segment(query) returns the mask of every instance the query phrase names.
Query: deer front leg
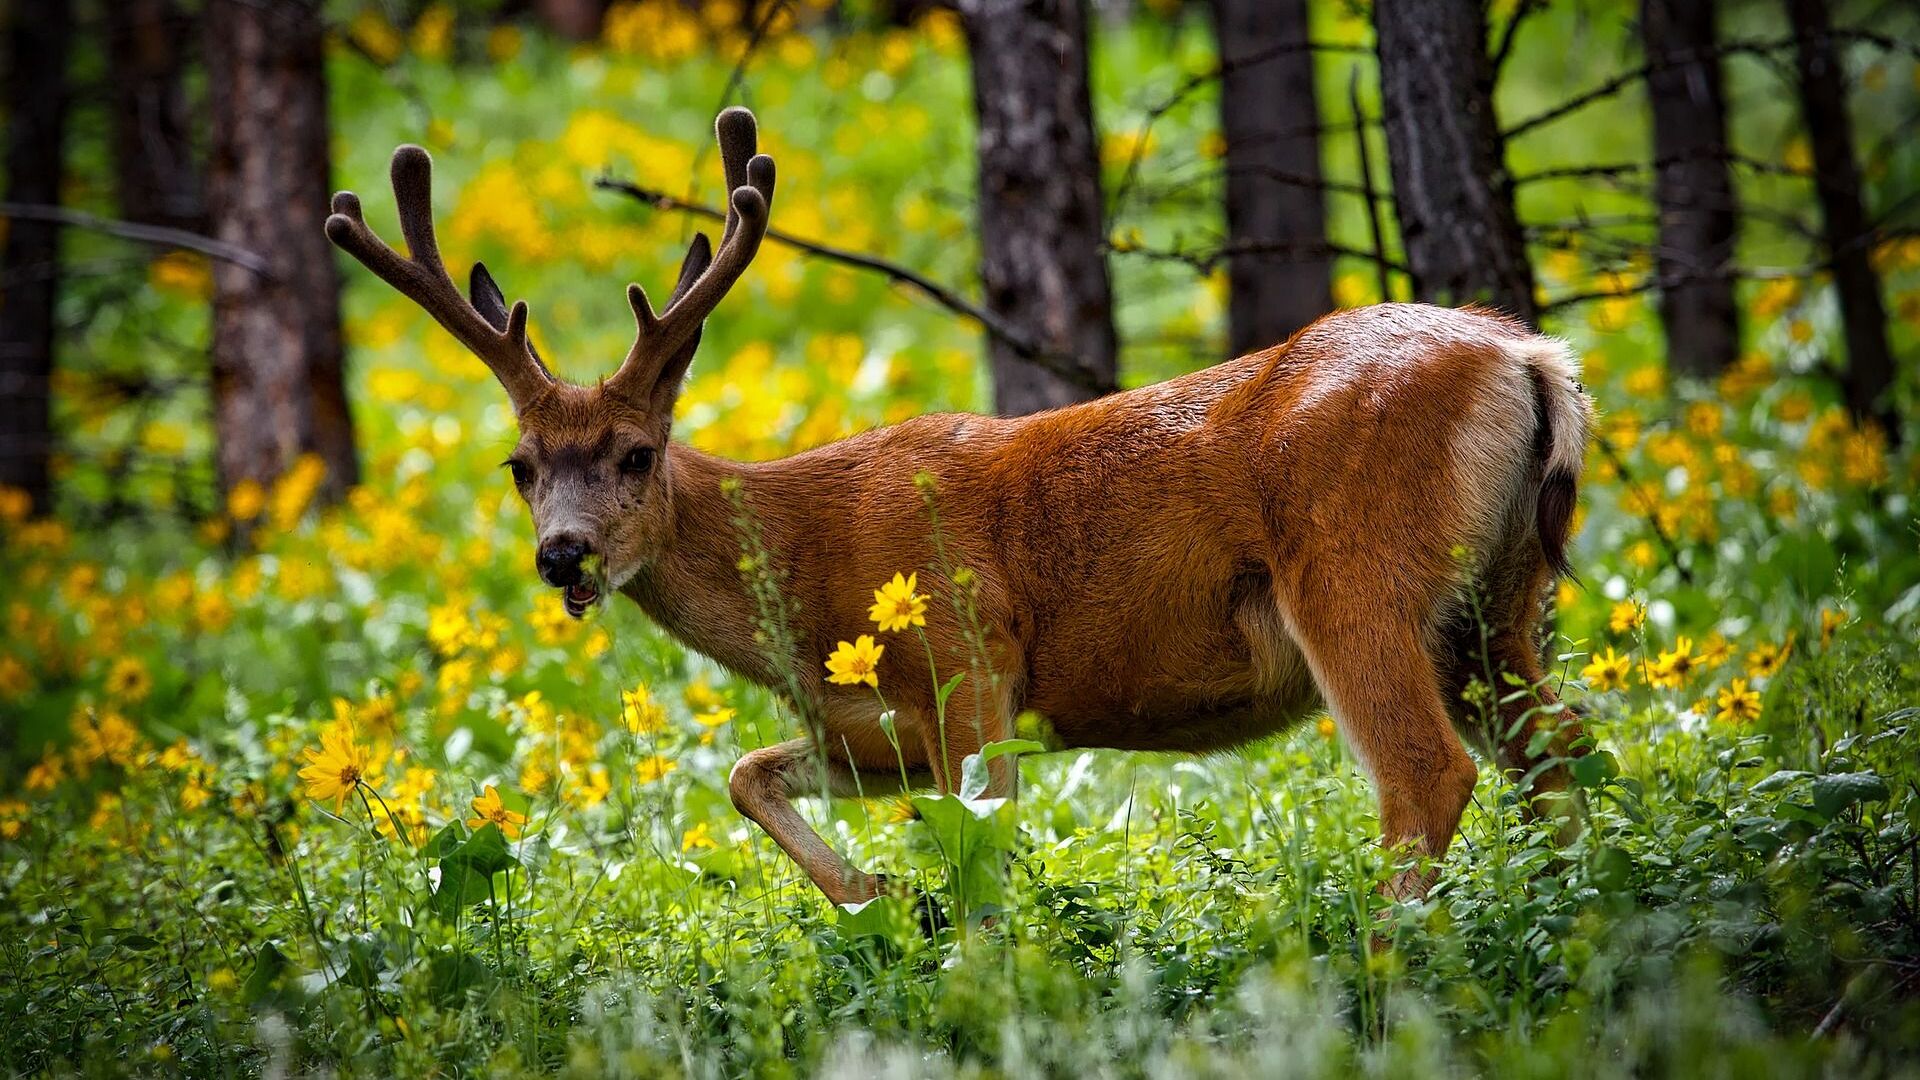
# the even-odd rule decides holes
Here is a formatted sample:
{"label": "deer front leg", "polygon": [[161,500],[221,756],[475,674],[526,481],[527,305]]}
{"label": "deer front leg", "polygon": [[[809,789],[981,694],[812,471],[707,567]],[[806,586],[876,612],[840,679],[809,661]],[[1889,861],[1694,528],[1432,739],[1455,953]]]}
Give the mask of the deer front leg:
{"label": "deer front leg", "polygon": [[[799,738],[749,752],[735,766],[729,776],[729,793],[735,809],[760,826],[834,904],[861,903],[886,890],[883,878],[856,869],[818,835],[792,804],[796,798],[825,795],[830,798],[874,797],[896,794],[903,788],[898,770],[862,769],[856,774],[854,767],[830,752],[822,757],[809,739]],[[908,783],[918,786],[929,781],[923,769],[910,769]],[[820,769],[825,764],[824,791]]]}

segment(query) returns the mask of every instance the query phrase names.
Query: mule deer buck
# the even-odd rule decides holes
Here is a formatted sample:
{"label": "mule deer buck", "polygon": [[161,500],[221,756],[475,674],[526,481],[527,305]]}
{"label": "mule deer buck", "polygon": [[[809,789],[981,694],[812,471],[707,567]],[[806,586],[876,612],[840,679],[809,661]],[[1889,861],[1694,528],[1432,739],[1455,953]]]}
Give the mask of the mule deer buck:
{"label": "mule deer buck", "polygon": [[[352,192],[336,194],[325,230],[334,242],[428,312],[493,370],[517,413],[520,436],[507,464],[535,522],[538,573],[576,617],[616,588],[680,641],[749,679],[788,691],[784,675],[755,639],[756,606],[741,583],[728,480],[748,494],[768,551],[798,602],[798,702],[811,736],[748,752],[730,774],[730,795],[836,904],[865,901],[887,887],[834,852],[793,807],[794,798],[824,790],[841,797],[899,790],[901,764],[868,688],[829,684],[822,665],[833,641],[866,625],[865,596],[897,570],[938,577],[918,472],[936,476],[943,534],[955,561],[974,571],[986,649],[999,679],[962,681],[948,711],[985,722],[935,724],[935,687],[923,655],[890,649],[878,664],[911,784],[957,790],[960,764],[1029,708],[1048,718],[1062,746],[1217,752],[1285,730],[1324,703],[1376,786],[1384,841],[1436,860],[1447,849],[1477,778],[1463,735],[1536,794],[1566,787],[1565,757],[1584,745],[1571,714],[1554,715],[1536,649],[1545,592],[1561,571],[1591,411],[1566,347],[1490,311],[1392,303],[1327,315],[1277,346],[1170,381],[1031,416],[927,415],[772,462],[730,462],[669,441],[675,404],[707,318],[752,260],[767,226],[776,173],[746,109],[728,108],[716,124],[730,207],[717,251],[697,235],[664,311],[628,286],[638,336],[615,374],[590,387],[557,380],[527,340],[527,304],[511,305],[478,263],[464,299],[441,262],[431,216],[429,155],[402,145],[390,169],[407,257],[373,235]],[[1534,700],[1501,700],[1493,722],[1462,700],[1470,681],[1503,670],[1538,686]],[[925,629],[942,669],[965,670],[970,648],[956,619],[933,616]],[[1012,796],[1018,774],[1007,757],[994,762],[988,794]],[[1388,888],[1396,896],[1424,894],[1433,871],[1405,870]]]}

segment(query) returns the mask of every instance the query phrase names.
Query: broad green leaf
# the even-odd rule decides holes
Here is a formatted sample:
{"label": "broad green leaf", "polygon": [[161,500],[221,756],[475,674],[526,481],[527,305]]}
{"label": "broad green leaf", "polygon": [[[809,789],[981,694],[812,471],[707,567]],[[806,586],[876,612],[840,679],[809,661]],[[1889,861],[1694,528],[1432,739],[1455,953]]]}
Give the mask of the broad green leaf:
{"label": "broad green leaf", "polygon": [[1813,781],[1811,790],[1814,810],[1830,820],[1849,807],[1861,802],[1884,800],[1889,796],[1889,789],[1883,780],[1874,772],[1854,772],[1818,775]]}

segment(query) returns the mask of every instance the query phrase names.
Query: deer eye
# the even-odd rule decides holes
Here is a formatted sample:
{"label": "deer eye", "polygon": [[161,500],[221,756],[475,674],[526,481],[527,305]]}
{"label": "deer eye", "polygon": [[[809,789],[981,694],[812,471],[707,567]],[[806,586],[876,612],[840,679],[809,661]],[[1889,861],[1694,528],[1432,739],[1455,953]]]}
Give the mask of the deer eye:
{"label": "deer eye", "polygon": [[524,487],[530,479],[530,468],[523,462],[515,459],[511,459],[503,463],[511,473],[513,481],[516,487]]}
{"label": "deer eye", "polygon": [[621,468],[624,473],[634,476],[643,476],[651,470],[655,459],[655,451],[652,447],[640,446],[631,451],[621,460]]}

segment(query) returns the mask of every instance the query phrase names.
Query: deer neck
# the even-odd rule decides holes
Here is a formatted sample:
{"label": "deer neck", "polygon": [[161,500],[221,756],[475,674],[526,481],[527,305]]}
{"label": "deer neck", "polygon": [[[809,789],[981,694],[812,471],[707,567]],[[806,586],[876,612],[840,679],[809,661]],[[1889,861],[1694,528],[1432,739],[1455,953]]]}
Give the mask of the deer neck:
{"label": "deer neck", "polygon": [[[755,640],[759,612],[737,568],[741,554],[735,507],[722,486],[728,480],[745,482],[763,466],[726,460],[677,442],[671,448],[672,463],[666,474],[671,511],[657,555],[621,588],[653,621],[686,646],[763,685],[779,685],[782,679]],[[757,505],[753,509],[769,538],[787,533],[768,520],[779,508]],[[774,552],[776,564],[785,562]]]}

